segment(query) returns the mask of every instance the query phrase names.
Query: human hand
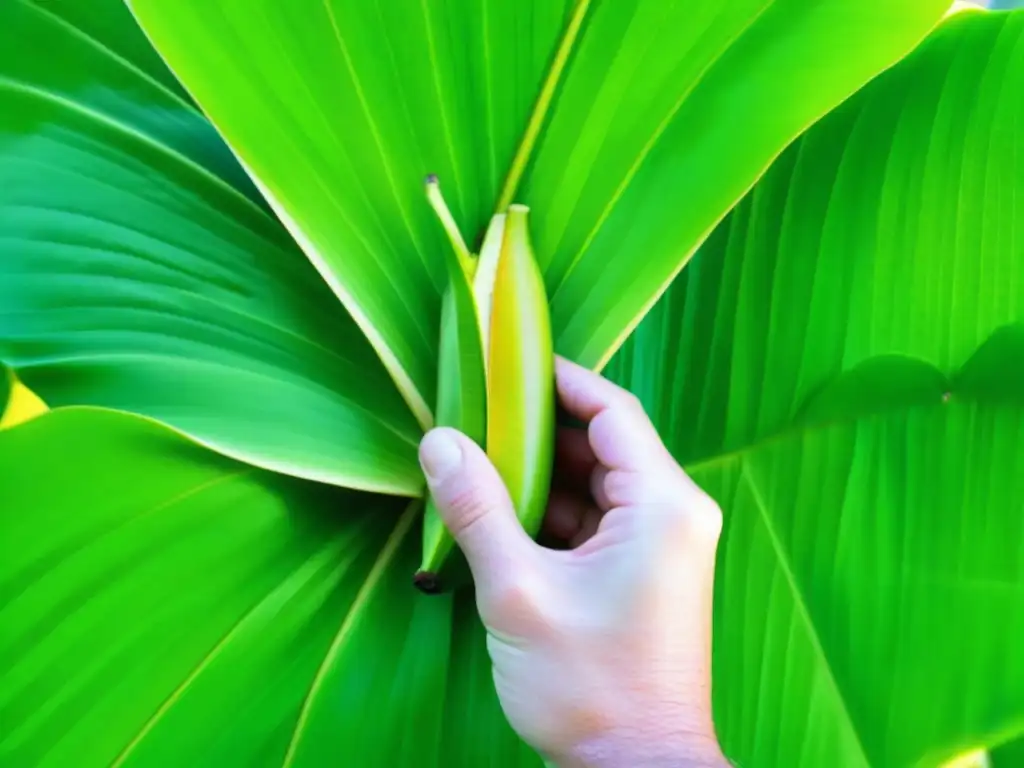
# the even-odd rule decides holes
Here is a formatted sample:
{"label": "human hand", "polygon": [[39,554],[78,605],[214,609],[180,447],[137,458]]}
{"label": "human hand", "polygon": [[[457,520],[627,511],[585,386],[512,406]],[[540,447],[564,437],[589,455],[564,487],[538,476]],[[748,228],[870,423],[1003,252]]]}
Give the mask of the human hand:
{"label": "human hand", "polygon": [[716,504],[691,481],[665,448],[637,398],[598,375],[560,358],[556,364],[557,385],[562,408],[587,425],[586,429],[559,428],[553,488],[544,525],[544,534],[567,543],[570,549],[548,549],[531,540],[517,520],[505,486],[484,452],[463,434],[448,428],[433,429],[421,442],[420,459],[442,517],[464,553],[474,577],[477,606],[485,626],[497,692],[506,717],[522,738],[549,760],[565,768],[646,768],[650,766],[726,766],[711,725],[710,650],[714,564],[722,517]]}

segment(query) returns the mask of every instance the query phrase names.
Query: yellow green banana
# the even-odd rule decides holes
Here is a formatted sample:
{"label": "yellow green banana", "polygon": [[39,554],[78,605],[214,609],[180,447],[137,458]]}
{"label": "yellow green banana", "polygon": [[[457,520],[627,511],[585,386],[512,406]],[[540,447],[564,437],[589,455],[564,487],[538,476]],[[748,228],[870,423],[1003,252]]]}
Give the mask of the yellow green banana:
{"label": "yellow green banana", "polygon": [[553,457],[555,418],[554,359],[549,309],[543,280],[530,240],[527,207],[512,204],[505,217],[502,245],[495,278],[490,316],[487,367],[487,453],[507,486],[518,518],[530,535],[535,537],[542,521],[549,491]]}
{"label": "yellow green banana", "polygon": [[[544,513],[552,468],[555,412],[554,363],[548,303],[543,280],[530,240],[527,207],[515,204],[492,218],[478,258],[469,253],[441,196],[435,178],[429,177],[427,185],[428,196],[453,245],[447,257],[449,280],[442,309],[436,424],[458,428],[485,449],[508,488],[518,518],[531,536],[537,535]],[[422,561],[414,583],[426,593],[453,590],[468,580],[468,570],[432,499],[428,497],[424,516]]]}

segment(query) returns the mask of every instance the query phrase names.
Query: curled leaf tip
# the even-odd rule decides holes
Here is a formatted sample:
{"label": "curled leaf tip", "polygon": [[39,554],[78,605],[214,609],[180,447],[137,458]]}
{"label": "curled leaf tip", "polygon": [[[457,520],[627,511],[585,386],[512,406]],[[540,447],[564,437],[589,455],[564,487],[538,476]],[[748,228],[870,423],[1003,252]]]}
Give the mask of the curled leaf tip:
{"label": "curled leaf tip", "polygon": [[419,571],[414,575],[413,582],[415,587],[425,594],[439,594],[443,591],[441,581],[437,574],[425,571]]}
{"label": "curled leaf tip", "polygon": [[472,257],[455,220],[442,194],[436,174],[431,174],[426,177],[425,187],[427,199],[439,220],[450,242],[458,263],[466,274],[471,276],[474,270],[474,266]]}

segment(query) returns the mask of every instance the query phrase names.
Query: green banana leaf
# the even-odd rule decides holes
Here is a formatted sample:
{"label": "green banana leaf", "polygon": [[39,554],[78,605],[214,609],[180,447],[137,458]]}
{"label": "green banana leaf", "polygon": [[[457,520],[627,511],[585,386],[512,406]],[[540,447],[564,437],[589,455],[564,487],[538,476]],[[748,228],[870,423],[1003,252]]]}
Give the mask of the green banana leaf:
{"label": "green banana leaf", "polygon": [[[0,266],[0,358],[51,405],[90,404],[120,408],[156,418],[229,455],[277,471],[368,490],[416,495],[422,483],[414,452],[420,430],[369,344],[271,214],[237,183],[243,175],[207,121],[151,70],[149,59],[128,59],[141,35],[130,16],[110,14],[105,30],[123,45],[120,51],[72,24],[83,16],[83,2],[29,3],[18,0],[0,5]],[[89,8],[122,8],[117,2],[88,2]],[[89,19],[98,26],[103,13]]]}
{"label": "green banana leaf", "polygon": [[[919,39],[940,12],[938,0],[917,0],[898,9],[874,0],[852,14],[843,1],[712,1],[673,16],[621,2],[574,6],[550,1],[500,5],[474,1],[437,10],[405,0],[378,9],[363,3],[141,3],[136,8],[151,34],[227,136],[326,281],[267,213],[267,205],[117,0],[11,0],[0,9],[0,225],[18,255],[0,264],[0,355],[49,403],[103,405],[151,416],[228,455],[275,471],[356,488],[411,495],[421,492],[413,445],[434,401],[444,242],[421,192],[424,173],[439,172],[465,233],[478,233],[488,219],[566,21],[577,9],[585,23],[524,178],[524,193],[541,217],[538,253],[548,263],[552,290],[567,274],[599,276],[592,265],[607,267],[603,243],[626,234],[616,212],[639,205],[663,241],[645,252],[635,290],[614,292],[622,303],[592,325],[575,301],[608,303],[608,287],[562,288],[554,298],[555,332],[562,338],[576,317],[596,335],[559,341],[560,352],[594,361],[613,346],[707,230],[789,139]],[[569,143],[577,148],[572,177],[550,182],[560,189],[587,182],[577,216],[561,201],[544,200],[547,179]],[[777,107],[743,116],[743,152],[691,142],[736,133],[735,109],[755,108],[762,99]],[[828,77],[802,93],[792,85],[809,72],[814,61]],[[577,265],[582,226],[600,234]],[[679,39],[643,53],[656,29]],[[694,132],[693,109],[717,116]],[[640,60],[647,66],[643,88],[630,88]],[[598,113],[581,125],[580,104],[589,99]],[[389,370],[413,412],[398,405]],[[649,167],[654,160],[673,175],[660,181]],[[628,203],[641,192],[663,201]],[[674,202],[692,196],[687,215]],[[361,326],[385,364],[360,337]],[[337,305],[332,287],[358,322]],[[382,50],[393,66],[379,67]],[[627,241],[621,253],[641,252]]]}
{"label": "green banana leaf", "polygon": [[1017,766],[1024,765],[1024,737],[1022,737],[998,746],[989,752],[989,768],[1014,768]]}
{"label": "green banana leaf", "polygon": [[495,765],[520,766],[533,757],[514,737],[497,712],[485,647],[470,603],[420,595],[408,582],[420,543],[414,533],[421,503],[359,493],[274,475],[220,457],[143,418],[90,408],[63,408],[1,434],[0,466],[17,470],[0,473],[4,553],[0,582],[0,702],[0,761],[4,766],[257,765],[450,765],[445,756],[457,756],[459,765],[484,765],[492,748],[503,756]]}
{"label": "green banana leaf", "polygon": [[[383,431],[336,431],[331,455],[318,455],[331,414],[355,412],[363,376],[388,383],[372,353],[357,358],[354,324],[342,311],[317,324],[287,303],[313,283],[302,259],[253,207],[234,229],[219,221],[245,203],[228,191],[231,163],[203,164],[194,158],[219,151],[196,114],[148,93],[151,83],[102,79],[61,85],[61,41],[77,41],[121,76],[159,79],[125,47],[112,48],[52,15],[75,4],[14,1],[0,7],[0,98],[80,103],[92,122],[55,110],[37,133],[0,132],[0,195],[30,188],[15,159],[26,157],[44,192],[65,194],[51,154],[94,183],[48,201],[55,217],[17,235],[20,250],[5,249],[0,271],[0,351],[52,403],[91,402],[139,411],[185,432],[182,414],[192,413],[190,440],[146,419],[88,409],[62,409],[0,434],[0,716],[0,763],[16,766],[197,764],[539,766],[507,728],[495,703],[483,640],[471,600],[420,596],[408,584],[418,557],[415,510],[404,503],[272,475],[199,449],[196,440],[230,454],[209,435],[234,436],[236,458],[286,473],[340,483],[381,462],[350,447]],[[789,150],[662,299],[609,370],[641,394],[676,454],[722,502],[727,518],[716,619],[716,720],[730,756],[743,766],[932,765],[974,746],[1004,743],[1024,726],[1021,659],[1024,510],[1022,296],[1020,131],[1021,17],[964,15]],[[276,391],[199,375],[222,356],[190,349],[184,322],[157,327],[143,340],[122,332],[145,322],[113,311],[134,303],[174,317],[194,293],[221,308],[206,324],[234,311],[229,295],[186,275],[143,281],[116,259],[120,252],[168,270],[180,260],[224,276],[237,259],[268,282],[248,285],[243,306],[358,362],[315,386],[282,364]],[[71,291],[43,292],[69,238],[102,203],[100,182],[120,181],[179,213],[148,238],[71,241],[78,253],[99,253],[98,273],[130,276],[146,290],[90,300],[109,314],[105,334],[94,310],[60,314]],[[183,194],[164,162],[100,140],[111,120],[207,169]],[[265,374],[268,351],[286,343],[233,323],[218,338],[235,340],[229,366]],[[369,400],[375,419],[400,419],[401,434],[416,438],[412,414],[376,405],[393,387]],[[37,65],[18,43],[51,53],[50,81],[17,68]],[[16,197],[0,197],[0,238],[18,223]],[[223,248],[197,246],[178,231],[198,221]],[[270,403],[289,406],[290,435],[266,422]],[[288,269],[243,259],[253,241]],[[153,222],[105,209],[128,234]],[[301,373],[324,363],[286,346]],[[166,351],[167,383],[146,362]],[[311,390],[339,408],[306,409]],[[150,241],[177,236],[175,258]]]}
{"label": "green banana leaf", "polygon": [[966,13],[950,18],[922,48],[829,116],[789,149],[716,232],[606,370],[640,396],[675,454],[723,507],[726,519],[717,584],[714,659],[715,719],[728,754],[742,766],[933,766],[954,755],[1024,733],[1024,306],[1024,15]]}
{"label": "green banana leaf", "polygon": [[227,0],[130,0],[130,6],[153,43],[242,161],[277,214],[374,346],[421,425],[430,425],[436,394],[437,332],[445,276],[442,237],[422,196],[421,181],[428,172],[438,174],[471,248],[476,248],[492,212],[515,200],[532,206],[538,255],[546,267],[558,352],[590,364],[603,360],[675,274],[699,242],[790,140],[858,87],[911,49],[940,18],[947,0],[860,0],[707,0],[683,3],[569,0],[422,2]]}

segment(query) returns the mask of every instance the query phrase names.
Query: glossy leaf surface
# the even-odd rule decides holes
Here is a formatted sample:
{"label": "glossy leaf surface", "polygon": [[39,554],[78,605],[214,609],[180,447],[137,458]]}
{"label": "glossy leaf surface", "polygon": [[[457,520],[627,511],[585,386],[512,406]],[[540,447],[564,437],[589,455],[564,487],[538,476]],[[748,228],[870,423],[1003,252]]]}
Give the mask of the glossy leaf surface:
{"label": "glossy leaf surface", "polygon": [[[716,629],[716,715],[728,750],[743,766],[932,765],[974,746],[1007,742],[1020,728],[1022,604],[1022,409],[1020,179],[1020,28],[998,16],[954,22],[911,62],[891,72],[788,152],[679,280],[610,369],[643,396],[673,448],[727,511]],[[0,763],[16,765],[107,766],[120,754],[131,765],[312,765],[537,766],[537,759],[511,736],[494,699],[482,638],[470,600],[418,597],[408,582],[419,556],[416,529],[400,502],[312,487],[215,458],[147,421],[89,411],[63,411],[0,434],[0,721]],[[86,89],[95,98],[118,90]]]}
{"label": "glossy leaf surface", "polygon": [[[130,16],[113,14],[116,2],[87,3],[97,14],[84,14],[83,3],[11,1],[0,6],[0,251],[0,358],[51,405],[92,404],[128,410],[162,420],[208,446],[257,465],[331,483],[412,495],[422,482],[414,454],[419,429],[369,344],[288,236],[244,183],[244,176],[205,119],[145,63],[123,57],[138,51],[140,34]],[[94,25],[106,34],[91,37]]]}
{"label": "glossy leaf surface", "polygon": [[[862,83],[912,48],[942,14],[947,0],[860,0],[709,0],[681,3],[561,0],[422,2],[228,0],[224,2],[131,0],[131,7],[154,43],[248,168],[293,235],[368,336],[420,420],[434,401],[437,321],[444,278],[439,239],[418,187],[425,173],[437,173],[449,191],[456,218],[476,248],[506,176],[526,170],[518,191],[501,203],[524,202],[536,212],[536,243],[552,296],[555,343],[558,352],[589,364],[603,362],[707,233],[788,142]],[[534,142],[517,151],[549,70],[565,65]],[[555,55],[564,31],[580,30],[566,58]]]}
{"label": "glossy leaf surface", "polygon": [[715,717],[728,754],[743,766],[933,766],[965,751],[1003,742],[1024,725],[1024,353],[1024,15],[965,13],[951,18],[924,47],[824,120],[789,150],[717,231],[611,365],[608,372],[640,395],[676,455],[722,504],[726,519],[716,594]]}
{"label": "glossy leaf surface", "polygon": [[3,557],[0,561],[0,698],[0,760],[5,766],[321,765],[533,766],[537,761],[512,735],[497,712],[485,649],[470,601],[420,596],[408,582],[417,557],[416,508],[404,501],[343,491],[267,474],[209,453],[153,423],[129,415],[77,408],[60,410],[0,434]]}

